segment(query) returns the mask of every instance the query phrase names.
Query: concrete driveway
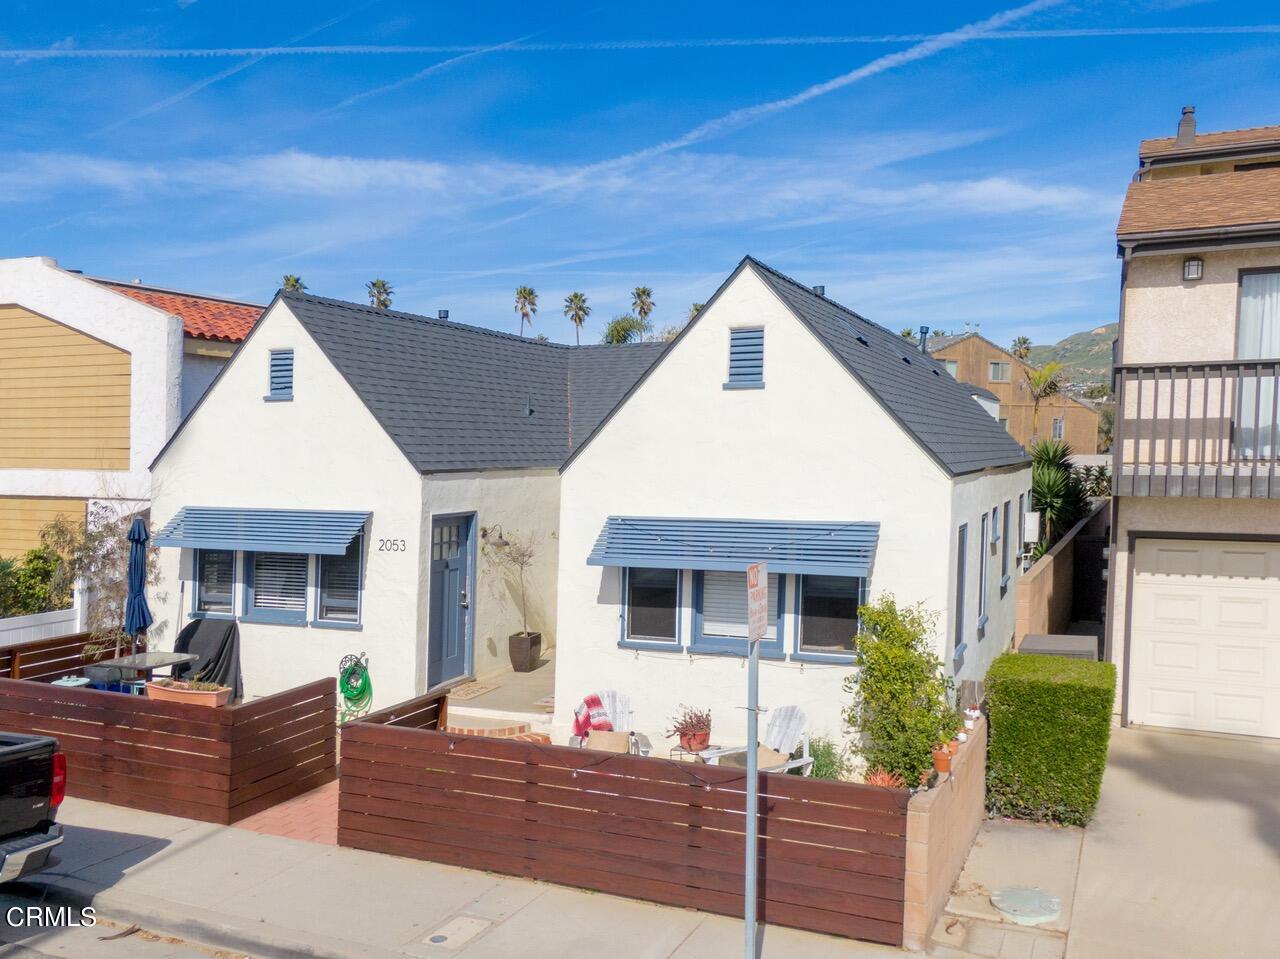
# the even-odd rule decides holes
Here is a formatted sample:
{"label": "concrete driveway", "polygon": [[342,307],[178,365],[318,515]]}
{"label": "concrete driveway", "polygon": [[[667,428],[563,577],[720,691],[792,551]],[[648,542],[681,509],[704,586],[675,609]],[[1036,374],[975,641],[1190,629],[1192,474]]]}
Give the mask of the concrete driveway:
{"label": "concrete driveway", "polygon": [[1113,736],[1097,817],[1085,833],[1066,959],[1168,959],[1172,957],[1255,957],[1280,955],[1280,928],[1275,919],[1280,895],[1280,742],[1251,741],[1117,728]]}

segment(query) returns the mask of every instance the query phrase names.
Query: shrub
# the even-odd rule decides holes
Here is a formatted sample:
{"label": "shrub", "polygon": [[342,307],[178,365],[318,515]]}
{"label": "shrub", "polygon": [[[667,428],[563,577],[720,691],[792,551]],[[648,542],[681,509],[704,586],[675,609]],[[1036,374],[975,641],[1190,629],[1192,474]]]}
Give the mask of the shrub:
{"label": "shrub", "polygon": [[1080,825],[1088,824],[1096,808],[1106,761],[1116,680],[1115,665],[1057,657],[1005,653],[996,659],[986,677],[990,730],[987,772],[988,807],[992,814],[1017,818]]}
{"label": "shrub", "polygon": [[847,778],[849,767],[847,748],[826,737],[812,737],[809,745],[810,755],[813,760],[811,774],[812,778],[831,780],[842,780]]}
{"label": "shrub", "polygon": [[937,743],[949,741],[963,722],[948,704],[949,683],[933,644],[937,615],[927,612],[921,604],[900,608],[890,594],[859,609],[860,627],[855,658],[858,673],[845,680],[844,689],[854,695],[854,702],[844,710],[845,721],[860,733],[857,749],[871,769],[880,768],[914,785],[932,765],[932,749]]}
{"label": "shrub", "polygon": [[58,555],[49,548],[42,546],[26,551],[21,560],[0,558],[0,617],[31,615],[68,607],[72,600],[62,572],[62,563]]}

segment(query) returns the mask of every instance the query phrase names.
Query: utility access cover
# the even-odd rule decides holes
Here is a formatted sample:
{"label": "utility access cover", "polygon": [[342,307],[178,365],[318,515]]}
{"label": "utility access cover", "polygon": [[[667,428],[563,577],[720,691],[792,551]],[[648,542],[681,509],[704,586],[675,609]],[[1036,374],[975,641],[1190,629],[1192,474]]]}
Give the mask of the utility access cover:
{"label": "utility access cover", "polygon": [[1053,921],[1060,917],[1062,904],[1060,897],[1035,887],[1008,887],[994,891],[990,897],[992,905],[1004,916],[1020,925],[1036,925]]}

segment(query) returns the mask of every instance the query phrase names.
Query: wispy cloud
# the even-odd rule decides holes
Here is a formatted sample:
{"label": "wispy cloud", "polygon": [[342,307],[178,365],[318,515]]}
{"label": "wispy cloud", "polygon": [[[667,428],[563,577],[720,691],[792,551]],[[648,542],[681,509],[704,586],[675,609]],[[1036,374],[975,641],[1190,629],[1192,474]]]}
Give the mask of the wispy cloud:
{"label": "wispy cloud", "polygon": [[[155,114],[171,107],[210,86],[250,68],[265,59],[270,53],[263,52],[190,85],[168,97],[164,98],[90,133],[91,137],[104,135],[135,121]],[[285,42],[285,46],[305,39],[341,22],[374,4],[379,0],[366,0],[358,6],[309,29]]]}
{"label": "wispy cloud", "polygon": [[[173,59],[202,58],[352,56],[404,56],[491,53],[546,53],[815,46],[892,45],[923,42],[947,36],[939,33],[904,33],[894,34],[789,36],[732,38],[609,40],[570,42],[538,42],[514,41],[498,45],[468,44],[375,45],[359,44],[223,47],[147,48],[0,49],[0,59],[23,60]],[[1280,24],[1146,27],[1060,28],[1037,30],[986,30],[973,33],[970,42],[1108,38],[1221,36],[1266,36],[1280,34]]]}
{"label": "wispy cloud", "polygon": [[402,79],[370,89],[346,98],[324,112],[330,114],[337,112],[374,97],[400,89],[464,62],[484,55],[499,52],[536,34],[531,34],[521,38],[460,54],[439,62]]}

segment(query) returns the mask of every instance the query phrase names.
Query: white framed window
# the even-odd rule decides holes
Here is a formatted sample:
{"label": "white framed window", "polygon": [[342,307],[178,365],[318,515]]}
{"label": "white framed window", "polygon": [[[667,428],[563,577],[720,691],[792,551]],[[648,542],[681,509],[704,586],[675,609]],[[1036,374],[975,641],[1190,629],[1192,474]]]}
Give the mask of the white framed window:
{"label": "white framed window", "polygon": [[1063,440],[1065,433],[1065,419],[1061,417],[1055,417],[1052,423],[1052,438],[1055,440]]}
{"label": "white framed window", "polygon": [[1007,588],[1010,578],[1009,568],[1010,548],[1009,539],[1011,502],[1007,501],[1003,504],[1001,546],[1001,573],[1002,577],[1001,584],[1002,595]]}
{"label": "white framed window", "polygon": [[958,361],[953,359],[945,359],[942,361],[947,373],[954,378],[958,378]]}
{"label": "white framed window", "polygon": [[966,615],[967,559],[967,539],[968,531],[967,524],[961,524],[958,529],[956,563],[956,584],[953,643],[953,670],[958,671],[963,666],[966,644],[964,640]]}
{"label": "white framed window", "polygon": [[362,562],[364,537],[362,532],[354,537],[343,555],[317,555],[318,573],[318,588],[317,621],[324,623],[359,624],[361,620],[361,602]]}
{"label": "white framed window", "polygon": [[987,592],[989,557],[988,541],[990,522],[990,517],[985,511],[981,520],[981,541],[982,547],[979,552],[978,591],[978,628],[980,637],[987,621]]}
{"label": "white framed window", "polygon": [[1011,374],[1011,364],[1006,361],[989,361],[989,381],[994,382],[1005,383],[1010,382]]}
{"label": "white framed window", "polygon": [[195,550],[193,559],[194,567],[194,609],[197,614],[232,615],[234,611],[235,566],[236,555],[233,550]]}

